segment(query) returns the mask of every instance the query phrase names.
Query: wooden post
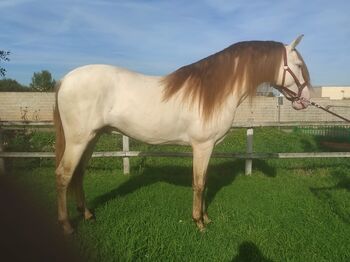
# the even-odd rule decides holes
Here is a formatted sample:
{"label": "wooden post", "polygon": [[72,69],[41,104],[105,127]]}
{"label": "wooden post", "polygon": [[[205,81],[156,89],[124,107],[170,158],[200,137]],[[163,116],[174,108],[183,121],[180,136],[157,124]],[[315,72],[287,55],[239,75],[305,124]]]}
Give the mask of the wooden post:
{"label": "wooden post", "polygon": [[[123,171],[124,175],[130,174],[130,164],[129,157],[123,157]],[[123,151],[124,153],[129,151],[129,137],[128,137],[124,135],[123,136]]]}
{"label": "wooden post", "polygon": [[[253,153],[253,128],[248,128],[247,131],[247,143],[246,152],[249,154]],[[246,159],[245,164],[245,175],[251,175],[252,171],[252,159]]]}
{"label": "wooden post", "polygon": [[[5,174],[5,167],[4,158],[0,158],[0,176]],[[0,126],[0,152],[3,152],[4,151],[3,144],[3,132]]]}
{"label": "wooden post", "polygon": [[[278,106],[277,104],[278,110],[278,120],[277,120],[279,124],[281,121],[281,107],[283,104],[283,97],[279,96],[278,98],[277,96]],[[279,125],[278,130],[281,130],[281,128]]]}

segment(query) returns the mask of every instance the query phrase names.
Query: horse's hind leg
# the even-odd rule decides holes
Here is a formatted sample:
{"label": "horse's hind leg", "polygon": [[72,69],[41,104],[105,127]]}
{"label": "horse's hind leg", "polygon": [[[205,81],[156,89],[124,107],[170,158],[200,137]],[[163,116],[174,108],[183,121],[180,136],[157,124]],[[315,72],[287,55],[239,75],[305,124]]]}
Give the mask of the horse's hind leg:
{"label": "horse's hind leg", "polygon": [[72,188],[74,191],[76,199],[77,205],[77,209],[83,216],[85,220],[95,219],[94,218],[94,216],[92,212],[87,208],[85,199],[85,195],[83,185],[83,180],[86,167],[89,160],[90,159],[93,152],[94,147],[98,139],[97,135],[88,145],[74,173],[72,180]]}
{"label": "horse's hind leg", "polygon": [[82,214],[85,220],[89,220],[94,218],[94,216],[86,206],[85,195],[83,187],[83,181],[85,170],[85,165],[81,162],[80,162],[74,173],[71,183],[72,185],[72,190],[74,190],[75,198],[76,198],[77,208],[78,212]]}
{"label": "horse's hind leg", "polygon": [[83,154],[86,148],[86,143],[74,144],[70,143],[66,143],[66,147],[63,156],[57,169],[56,170],[56,181],[58,201],[58,219],[62,226],[65,234],[70,234],[74,231],[69,221],[67,207],[67,189],[72,179],[74,173],[76,169],[79,164]]}

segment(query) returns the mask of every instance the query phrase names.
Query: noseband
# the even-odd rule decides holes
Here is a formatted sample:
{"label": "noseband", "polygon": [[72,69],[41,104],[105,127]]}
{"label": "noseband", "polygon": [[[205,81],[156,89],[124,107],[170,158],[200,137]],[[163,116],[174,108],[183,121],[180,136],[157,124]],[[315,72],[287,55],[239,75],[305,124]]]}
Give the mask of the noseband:
{"label": "noseband", "polygon": [[[303,100],[301,97],[302,92],[305,87],[306,87],[308,83],[305,81],[302,85],[294,73],[290,68],[288,65],[287,56],[287,52],[285,48],[283,55],[284,64],[282,81],[282,85],[277,87],[281,92],[288,95],[289,96],[285,96],[288,100],[293,102],[296,101]],[[298,88],[298,93],[293,92],[295,91],[290,90],[286,87],[285,86],[285,80],[287,71],[291,76],[292,76]]]}

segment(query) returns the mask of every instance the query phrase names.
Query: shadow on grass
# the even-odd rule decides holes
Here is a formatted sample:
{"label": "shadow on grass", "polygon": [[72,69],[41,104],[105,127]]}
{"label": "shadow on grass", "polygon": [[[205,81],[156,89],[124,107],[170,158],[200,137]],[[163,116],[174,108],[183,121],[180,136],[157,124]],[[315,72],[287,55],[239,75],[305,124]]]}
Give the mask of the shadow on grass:
{"label": "shadow on grass", "polygon": [[0,205],[3,211],[0,217],[0,229],[1,257],[2,261],[86,261],[84,254],[80,252],[68,239],[64,238],[57,224],[53,222],[51,216],[45,209],[41,208],[41,203],[42,199],[38,199],[29,188],[19,184],[17,180],[10,176],[6,175],[0,177]]}
{"label": "shadow on grass", "polygon": [[303,150],[305,152],[348,152],[350,149],[350,142],[348,138],[342,137],[336,137],[316,135],[317,136],[313,136],[313,139],[314,143],[307,139],[302,139],[300,140],[302,144]]}
{"label": "shadow on grass", "polygon": [[350,224],[350,214],[348,210],[344,210],[344,208],[343,203],[339,203],[339,201],[335,200],[332,194],[332,191],[339,190],[345,190],[350,193],[350,178],[346,172],[344,171],[339,170],[334,172],[330,174],[338,180],[338,181],[334,186],[317,188],[310,187],[310,191],[320,200],[328,204],[332,212],[340,218],[344,223],[349,224]]}
{"label": "shadow on grass", "polygon": [[[160,167],[146,167],[141,174],[132,176],[124,183],[117,188],[110,191],[96,198],[92,201],[91,206],[94,209],[119,196],[124,196],[139,189],[159,182],[163,182],[178,186],[192,187],[192,168],[181,166],[173,166],[167,165]],[[245,164],[244,160],[235,160],[211,165],[209,166],[206,196],[207,207],[212,202],[219,191],[224,187],[232,183],[239,174],[244,174]],[[254,160],[254,168],[259,170],[270,177],[276,176],[276,170],[264,161],[260,160]]]}
{"label": "shadow on grass", "polygon": [[306,139],[301,139],[300,141],[302,144],[303,152],[320,152],[321,150],[320,144],[319,143],[316,139],[315,137],[316,143],[311,143],[311,141]]}
{"label": "shadow on grass", "polygon": [[253,261],[266,262],[271,262],[273,261],[269,259],[264,256],[259,249],[254,243],[249,241],[244,241],[240,246],[238,255],[234,257],[231,261],[234,262],[249,262]]}

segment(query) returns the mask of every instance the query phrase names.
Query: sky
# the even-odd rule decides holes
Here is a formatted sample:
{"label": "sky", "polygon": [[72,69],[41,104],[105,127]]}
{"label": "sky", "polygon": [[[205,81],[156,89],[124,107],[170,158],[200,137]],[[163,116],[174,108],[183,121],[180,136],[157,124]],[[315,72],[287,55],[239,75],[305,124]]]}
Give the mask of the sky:
{"label": "sky", "polygon": [[71,70],[81,65],[101,63],[119,66],[146,74],[157,75],[165,75],[184,65],[191,63],[223,49],[236,42],[250,40],[272,40],[288,44],[300,34],[306,35],[298,47],[309,69],[313,85],[350,85],[350,1],[346,0],[290,0],[286,1],[278,0],[255,1],[243,0],[176,0],[131,0],[127,1],[97,0],[0,0],[0,50],[10,51],[10,61],[0,63],[7,71],[6,77],[14,79],[23,84],[29,84],[34,72],[49,70],[57,81]]}

